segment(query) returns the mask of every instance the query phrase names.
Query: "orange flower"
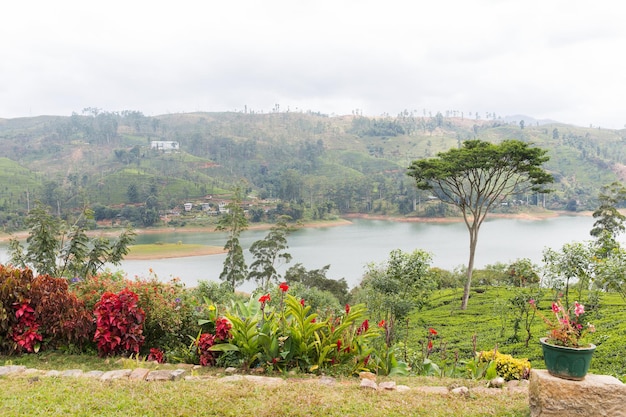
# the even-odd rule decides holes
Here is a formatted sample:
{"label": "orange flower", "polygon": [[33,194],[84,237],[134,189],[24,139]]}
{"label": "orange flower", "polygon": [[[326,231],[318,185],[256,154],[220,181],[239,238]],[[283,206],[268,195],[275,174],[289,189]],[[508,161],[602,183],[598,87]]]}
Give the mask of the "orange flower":
{"label": "orange flower", "polygon": [[432,335],[437,335],[438,333],[435,329],[431,327],[430,329],[429,327],[429,333]]}

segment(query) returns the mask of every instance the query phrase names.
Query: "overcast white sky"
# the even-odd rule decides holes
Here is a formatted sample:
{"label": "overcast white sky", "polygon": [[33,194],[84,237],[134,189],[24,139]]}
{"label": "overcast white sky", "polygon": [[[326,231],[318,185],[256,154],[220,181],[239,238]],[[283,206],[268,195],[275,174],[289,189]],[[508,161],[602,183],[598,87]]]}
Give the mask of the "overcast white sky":
{"label": "overcast white sky", "polygon": [[427,0],[321,0],[309,1],[291,0],[117,1],[20,0],[4,2],[0,10],[0,118],[79,113],[86,107],[97,107],[108,111],[137,110],[147,115],[197,111],[225,111],[249,109],[268,112],[278,103],[281,110],[310,110],[339,115],[358,109],[365,115],[396,114],[405,109],[436,112],[450,110],[502,116],[520,114],[585,126],[623,128],[626,123],[626,34],[625,6],[618,2],[567,0]]}

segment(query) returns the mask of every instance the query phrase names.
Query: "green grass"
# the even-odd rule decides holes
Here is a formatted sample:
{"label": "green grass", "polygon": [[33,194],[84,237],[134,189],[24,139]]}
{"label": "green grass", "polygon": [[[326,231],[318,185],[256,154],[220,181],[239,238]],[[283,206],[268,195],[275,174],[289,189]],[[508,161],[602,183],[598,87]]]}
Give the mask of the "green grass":
{"label": "green grass", "polygon": [[130,246],[130,256],[143,257],[158,257],[169,256],[173,257],[188,256],[209,251],[213,251],[216,253],[222,252],[222,248],[198,244],[166,243],[157,243],[155,244],[148,244],[134,245]]}
{"label": "green grass", "polygon": [[[299,375],[286,378],[286,383],[279,386],[264,386],[245,381],[225,384],[212,375],[196,380],[182,380],[171,382],[150,382],[119,380],[105,382],[84,378],[56,378],[27,375],[0,378],[3,388],[0,392],[0,416],[44,415],[49,416],[228,416],[254,415],[259,416],[422,416],[529,416],[528,397],[525,393],[501,393],[489,395],[478,392],[472,393],[469,398],[420,392],[419,386],[478,386],[470,381],[439,378],[407,377],[394,379],[397,383],[412,387],[410,392],[367,391],[360,389],[358,378],[338,378],[332,386],[318,385],[312,377]],[[47,360],[38,362],[15,360],[29,366],[36,366],[40,369],[91,369],[109,370],[113,361],[68,355],[63,358],[57,355],[47,355]],[[122,362],[114,369],[134,367]],[[145,363],[137,363],[146,368]]]}
{"label": "green grass", "polygon": [[[500,287],[485,287],[480,292],[472,291],[467,311],[460,310],[462,289],[437,291],[432,297],[430,306],[412,316],[410,320],[409,346],[418,347],[424,342],[428,327],[434,327],[439,333],[436,345],[438,348],[433,358],[437,363],[443,355],[449,360],[457,350],[461,358],[469,359],[473,351],[472,337],[476,336],[477,350],[491,350],[497,346],[500,351],[521,358],[528,358],[534,368],[545,368],[539,338],[546,335],[546,326],[538,316],[532,324],[529,346],[525,345],[526,332],[523,328],[518,331],[519,341],[512,340],[514,319],[509,301],[519,289]],[[625,380],[626,373],[626,303],[619,295],[612,293],[600,294],[600,306],[598,310],[589,314],[588,320],[593,323],[597,329],[589,341],[597,345],[591,364],[590,373],[609,374]],[[547,289],[540,307],[547,313],[549,306]],[[577,298],[572,294],[570,299],[572,302]],[[582,302],[587,302],[584,295]]]}

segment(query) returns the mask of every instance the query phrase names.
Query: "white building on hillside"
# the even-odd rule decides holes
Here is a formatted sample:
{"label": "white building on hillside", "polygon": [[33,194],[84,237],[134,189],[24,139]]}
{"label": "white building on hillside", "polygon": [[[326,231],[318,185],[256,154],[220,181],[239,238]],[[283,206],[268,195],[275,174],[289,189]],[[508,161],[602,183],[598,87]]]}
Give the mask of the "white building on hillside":
{"label": "white building on hillside", "polygon": [[151,149],[156,150],[160,150],[164,152],[172,152],[179,151],[180,147],[179,146],[179,142],[175,141],[151,141]]}

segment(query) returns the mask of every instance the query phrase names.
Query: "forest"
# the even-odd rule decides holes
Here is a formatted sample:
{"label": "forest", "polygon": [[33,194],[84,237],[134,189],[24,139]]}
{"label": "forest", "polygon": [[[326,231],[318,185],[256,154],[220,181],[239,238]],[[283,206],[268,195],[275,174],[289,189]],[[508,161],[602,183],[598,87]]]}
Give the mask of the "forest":
{"label": "forest", "polygon": [[[7,232],[24,228],[24,217],[37,201],[44,203],[60,217],[69,218],[89,207],[95,212],[95,219],[142,227],[158,224],[167,215],[182,212],[187,202],[198,215],[219,212],[220,203],[227,204],[234,188],[243,187],[251,221],[271,221],[281,215],[288,215],[295,220],[314,220],[355,213],[395,216],[417,216],[436,217],[457,215],[452,208],[437,201],[426,191],[418,190],[406,172],[412,161],[435,156],[474,138],[496,143],[508,139],[516,139],[547,150],[549,159],[544,168],[556,178],[552,193],[544,195],[529,193],[511,195],[496,211],[515,212],[538,209],[575,211],[592,210],[597,206],[597,192],[602,186],[624,179],[625,131],[557,124],[507,122],[493,115],[465,117],[455,112],[429,114],[405,111],[395,116],[366,117],[358,114],[334,117],[318,113],[301,113],[276,110],[270,113],[235,112],[171,114],[147,117],[140,111],[110,111],[94,108],[87,108],[70,116],[46,116],[0,120],[0,143],[4,151],[0,161],[0,223]],[[177,150],[154,149],[157,141],[177,142]]]}

